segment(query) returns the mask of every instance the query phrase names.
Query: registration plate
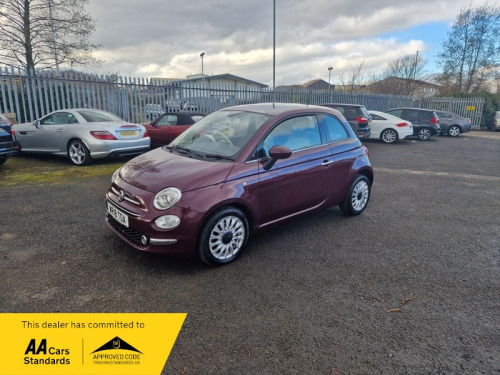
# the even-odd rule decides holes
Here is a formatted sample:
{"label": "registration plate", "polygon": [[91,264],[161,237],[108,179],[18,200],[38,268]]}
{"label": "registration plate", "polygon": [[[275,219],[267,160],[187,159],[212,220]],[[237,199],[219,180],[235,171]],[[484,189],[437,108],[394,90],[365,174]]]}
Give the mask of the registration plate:
{"label": "registration plate", "polygon": [[129,225],[128,216],[124,213],[116,208],[111,204],[108,201],[108,209],[107,211],[109,215],[110,215],[121,224],[127,227],[129,227]]}
{"label": "registration plate", "polygon": [[123,136],[137,136],[138,132],[136,131],[120,131],[120,135]]}

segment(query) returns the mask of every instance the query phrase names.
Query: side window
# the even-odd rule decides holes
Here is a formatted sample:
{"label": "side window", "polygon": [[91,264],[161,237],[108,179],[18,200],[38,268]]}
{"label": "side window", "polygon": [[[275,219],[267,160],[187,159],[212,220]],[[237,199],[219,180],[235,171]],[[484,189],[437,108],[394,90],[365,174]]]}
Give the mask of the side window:
{"label": "side window", "polygon": [[418,111],[414,110],[404,110],[402,119],[403,118],[409,121],[416,122],[418,121],[419,117]]}
{"label": "side window", "polygon": [[319,121],[326,130],[328,139],[328,142],[336,142],[342,140],[348,139],[349,135],[344,126],[336,117],[328,115],[320,114],[322,115],[318,115]]}
{"label": "side window", "polygon": [[177,123],[177,115],[165,115],[161,117],[156,124],[158,126],[167,126],[176,125]]}
{"label": "side window", "polygon": [[61,125],[65,124],[78,123],[78,121],[75,116],[70,113],[62,112],[58,112],[46,117],[40,121],[41,126],[42,125]]}
{"label": "side window", "polygon": [[392,115],[397,117],[402,118],[402,112],[404,112],[400,109],[395,109],[397,110],[387,111],[387,113],[392,114]]}
{"label": "side window", "polygon": [[380,116],[375,114],[371,114],[372,119],[375,120],[386,120],[386,119]]}
{"label": "side window", "polygon": [[438,114],[438,115],[441,119],[441,117],[444,118],[452,119],[454,118],[453,115],[452,115],[448,113],[441,112],[439,113]]}
{"label": "side window", "polygon": [[322,144],[318,124],[315,115],[297,117],[286,120],[274,128],[271,132],[264,140],[264,145],[267,150],[276,145],[280,145],[288,147],[293,151],[295,151]]}

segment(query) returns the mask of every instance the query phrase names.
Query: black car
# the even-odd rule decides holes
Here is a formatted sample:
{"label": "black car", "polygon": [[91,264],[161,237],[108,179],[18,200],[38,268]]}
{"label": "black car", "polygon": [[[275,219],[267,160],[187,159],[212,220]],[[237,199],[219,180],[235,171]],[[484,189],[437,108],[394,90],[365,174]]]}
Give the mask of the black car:
{"label": "black car", "polygon": [[411,122],[413,126],[414,136],[417,136],[421,140],[429,140],[434,135],[439,135],[441,131],[439,118],[435,111],[427,109],[404,107],[406,108],[393,108],[385,112]]}
{"label": "black car", "polygon": [[2,164],[6,161],[8,157],[16,154],[18,150],[16,150],[12,133],[12,125],[10,121],[6,117],[0,113],[0,164]]}
{"label": "black car", "polygon": [[370,114],[364,106],[365,105],[351,104],[329,103],[320,105],[326,107],[335,109],[341,113],[346,119],[349,123],[357,136],[361,139],[364,139],[369,137],[371,133],[370,127],[372,123],[372,119]]}

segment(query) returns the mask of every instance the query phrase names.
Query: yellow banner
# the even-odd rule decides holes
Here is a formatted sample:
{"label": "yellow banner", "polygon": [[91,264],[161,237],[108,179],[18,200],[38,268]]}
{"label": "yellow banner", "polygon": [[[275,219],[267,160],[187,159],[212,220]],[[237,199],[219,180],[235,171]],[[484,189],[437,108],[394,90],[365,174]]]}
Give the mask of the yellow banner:
{"label": "yellow banner", "polygon": [[77,374],[81,375],[106,374],[128,375],[133,374],[157,375],[161,373],[179,333],[187,314],[181,313],[70,313],[3,313],[0,317],[0,330],[2,338],[0,342],[0,375],[40,375]]}

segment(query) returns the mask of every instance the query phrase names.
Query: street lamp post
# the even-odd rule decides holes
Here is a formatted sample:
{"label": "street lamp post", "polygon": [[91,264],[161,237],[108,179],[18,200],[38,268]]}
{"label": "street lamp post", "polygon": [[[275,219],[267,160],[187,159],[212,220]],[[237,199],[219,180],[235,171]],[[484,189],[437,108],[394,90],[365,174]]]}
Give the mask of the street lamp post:
{"label": "street lamp post", "polygon": [[203,77],[204,70],[203,69],[203,58],[205,54],[203,51],[200,55],[201,59],[201,65],[202,71],[201,69],[202,77]]}
{"label": "street lamp post", "polygon": [[329,77],[328,84],[329,84],[328,89],[328,100],[330,100],[330,96],[331,84],[330,85],[331,72],[333,69],[333,67],[329,67],[328,69],[329,73]]}

